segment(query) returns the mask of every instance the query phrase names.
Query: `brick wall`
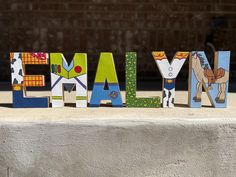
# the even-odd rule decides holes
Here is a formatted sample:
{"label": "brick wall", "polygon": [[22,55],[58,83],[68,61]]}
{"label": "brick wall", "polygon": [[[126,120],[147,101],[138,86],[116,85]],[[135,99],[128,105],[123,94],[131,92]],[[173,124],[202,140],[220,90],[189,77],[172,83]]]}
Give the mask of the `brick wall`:
{"label": "brick wall", "polygon": [[[211,48],[206,46],[206,43],[212,43],[217,50],[232,50],[232,70],[231,79],[236,78],[236,62],[235,58],[236,52],[236,4],[235,0],[129,0],[20,0],[1,0],[0,9],[0,54],[1,58],[0,63],[0,80],[10,81],[9,56],[9,51],[39,51],[62,52],[69,58],[76,52],[84,52],[88,53],[89,72],[89,80],[93,81],[99,55],[100,52],[105,51],[113,52],[120,80],[124,82],[125,51],[137,51],[139,56],[138,66],[139,80],[150,80],[159,82],[160,75],[150,53],[154,50],[165,50],[170,59],[177,50],[206,50],[210,58],[212,55]],[[47,79],[49,82],[49,67],[45,67],[26,69],[30,73],[47,73]],[[179,79],[186,79],[188,75],[188,63],[186,63]]]}

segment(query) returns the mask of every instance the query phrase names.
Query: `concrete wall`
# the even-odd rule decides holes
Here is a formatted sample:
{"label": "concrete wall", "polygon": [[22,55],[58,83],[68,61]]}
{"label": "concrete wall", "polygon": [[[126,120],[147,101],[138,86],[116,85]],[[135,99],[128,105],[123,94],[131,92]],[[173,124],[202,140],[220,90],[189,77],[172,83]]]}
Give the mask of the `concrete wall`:
{"label": "concrete wall", "polygon": [[[0,92],[0,177],[236,177],[236,171],[236,94],[229,93],[229,103],[227,109],[216,109],[209,107],[210,102],[204,93],[202,100],[204,107],[200,109],[194,109],[186,108],[187,98],[187,92],[176,92],[176,107],[173,109],[151,109],[113,108],[107,107],[78,109],[74,107],[39,109],[15,109],[11,108],[11,94],[8,92]],[[138,92],[137,95],[144,97],[161,95],[161,92]],[[28,92],[28,96],[49,96],[50,92]],[[67,103],[71,103],[75,102],[75,92],[71,94],[65,93]]]}
{"label": "concrete wall", "polygon": [[1,122],[0,127],[0,167],[4,170],[0,170],[1,177],[5,177],[9,167],[9,177],[119,177],[226,177],[236,177],[236,121],[231,119],[227,120],[223,119],[166,119],[150,120],[144,119],[138,120],[134,118],[125,120],[83,120],[71,122],[65,121],[49,122],[45,121],[39,122]]}

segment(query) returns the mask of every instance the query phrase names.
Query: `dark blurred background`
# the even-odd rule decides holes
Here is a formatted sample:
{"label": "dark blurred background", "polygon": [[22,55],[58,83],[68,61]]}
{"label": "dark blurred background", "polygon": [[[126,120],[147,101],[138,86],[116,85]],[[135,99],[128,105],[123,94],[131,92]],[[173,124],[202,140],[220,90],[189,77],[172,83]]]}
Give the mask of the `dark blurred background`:
{"label": "dark blurred background", "polygon": [[[231,63],[231,79],[230,90],[235,92],[236,74],[236,1],[234,0],[0,0],[0,77],[0,81],[7,83],[6,89],[10,89],[10,79],[9,52],[24,51],[34,52],[38,51],[43,52],[62,52],[70,63],[75,52],[86,52],[88,55],[88,70],[89,87],[91,88],[94,79],[100,52],[112,52],[113,54],[120,83],[122,88],[124,88],[125,74],[125,52],[130,51],[136,51],[138,54],[138,89],[161,90],[161,77],[151,53],[153,50],[164,50],[171,61],[176,51],[205,50],[210,61],[213,63],[213,50],[232,50]],[[46,75],[46,80],[50,85],[50,77],[49,66],[28,66],[27,70],[27,74],[42,74]],[[177,89],[187,89],[188,67],[189,62],[186,62],[178,77]]]}

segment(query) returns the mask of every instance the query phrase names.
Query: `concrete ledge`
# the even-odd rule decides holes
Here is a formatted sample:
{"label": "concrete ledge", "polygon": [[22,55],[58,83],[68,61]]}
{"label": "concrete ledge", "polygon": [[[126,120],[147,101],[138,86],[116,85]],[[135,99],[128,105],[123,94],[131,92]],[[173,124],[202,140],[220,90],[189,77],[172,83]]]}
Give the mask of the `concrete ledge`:
{"label": "concrete ledge", "polygon": [[[0,118],[0,177],[7,177],[109,177],[236,177],[236,117],[234,105],[230,102],[229,109],[215,109],[207,107],[200,109],[191,109],[180,106],[174,109],[156,109],[98,108],[78,109],[74,108],[52,109],[13,109],[5,107],[0,108],[1,113]],[[230,99],[234,100],[235,94],[231,94]]]}
{"label": "concrete ledge", "polygon": [[8,167],[11,177],[87,177],[93,176],[100,177],[167,177],[171,176],[186,177],[206,177],[210,176],[219,177],[235,177],[236,173],[236,121],[228,121],[215,119],[209,120],[193,120],[185,119],[181,120],[171,119],[167,121],[163,119],[158,121],[146,120],[128,120],[124,121],[114,120],[84,121],[69,123],[64,122],[52,123],[2,123],[0,127],[0,166],[6,169],[5,174]]}

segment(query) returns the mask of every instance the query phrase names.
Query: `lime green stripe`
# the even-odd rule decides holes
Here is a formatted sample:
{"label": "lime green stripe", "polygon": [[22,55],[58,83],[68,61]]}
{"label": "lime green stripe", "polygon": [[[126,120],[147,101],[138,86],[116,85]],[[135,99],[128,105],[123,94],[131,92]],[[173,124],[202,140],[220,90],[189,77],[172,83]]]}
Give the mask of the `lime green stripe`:
{"label": "lime green stripe", "polygon": [[52,96],[52,99],[55,100],[62,100],[64,98],[61,96]]}
{"label": "lime green stripe", "polygon": [[115,66],[114,59],[112,53],[101,53],[98,64],[95,80],[96,83],[105,83],[106,79],[108,83],[118,83],[118,80]]}
{"label": "lime green stripe", "polygon": [[77,95],[76,100],[87,100],[87,97],[85,96],[78,96]]}

